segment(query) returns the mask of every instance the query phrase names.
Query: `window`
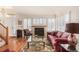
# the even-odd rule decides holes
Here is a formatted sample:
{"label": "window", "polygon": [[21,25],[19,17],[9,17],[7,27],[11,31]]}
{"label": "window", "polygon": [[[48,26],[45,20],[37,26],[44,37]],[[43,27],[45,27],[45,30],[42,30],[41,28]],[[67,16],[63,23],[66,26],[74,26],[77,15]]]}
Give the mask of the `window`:
{"label": "window", "polygon": [[40,24],[43,24],[43,19],[41,17],[39,20]]}
{"label": "window", "polygon": [[27,29],[28,27],[28,23],[27,25],[28,19],[24,19],[24,21],[23,25],[24,29]]}
{"label": "window", "polygon": [[65,31],[65,26],[67,22],[68,24],[69,20],[69,16],[68,15],[62,16],[59,18],[58,18],[56,22],[57,22],[56,26],[57,24],[57,30],[60,31]]}
{"label": "window", "polygon": [[25,18],[24,21],[24,28],[26,29],[28,29],[26,28],[31,29],[32,25],[47,25],[47,31],[55,31],[56,30],[61,31],[65,31],[65,26],[67,22],[68,24],[69,20],[69,16],[67,15],[59,17],[56,18],[56,19],[52,17],[44,18],[45,17],[32,18]]}
{"label": "window", "polygon": [[49,18],[47,19],[48,31],[52,31],[55,30],[55,19],[53,18]]}
{"label": "window", "polygon": [[41,17],[42,18],[33,18],[33,25],[46,25],[46,19]]}
{"label": "window", "polygon": [[28,23],[27,21],[28,24],[27,25],[29,29],[31,29],[32,23],[31,18],[28,18]]}
{"label": "window", "polygon": [[24,26],[23,24],[24,28],[25,29],[31,29],[32,23],[32,19],[30,18],[25,18],[24,21]]}

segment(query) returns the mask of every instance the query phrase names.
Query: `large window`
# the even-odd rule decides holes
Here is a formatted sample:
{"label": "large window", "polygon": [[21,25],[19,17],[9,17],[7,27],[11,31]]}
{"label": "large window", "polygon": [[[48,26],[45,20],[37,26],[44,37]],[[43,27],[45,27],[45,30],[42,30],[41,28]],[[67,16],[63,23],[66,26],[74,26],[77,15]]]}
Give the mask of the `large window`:
{"label": "large window", "polygon": [[57,22],[56,26],[57,24],[57,30],[60,31],[65,31],[65,26],[67,22],[68,24],[69,20],[69,16],[67,15],[59,17],[56,21]]}
{"label": "large window", "polygon": [[52,31],[56,30],[61,31],[65,31],[65,26],[68,21],[69,23],[69,19],[68,15],[64,15],[66,16],[57,17],[56,19],[52,17],[48,17],[46,18],[42,17],[34,18],[25,18],[24,21],[24,26],[25,30],[26,28],[31,29],[32,25],[47,25],[47,31]]}
{"label": "large window", "polygon": [[41,18],[43,17],[39,18],[33,18],[33,24],[31,25],[46,25],[46,18]]}

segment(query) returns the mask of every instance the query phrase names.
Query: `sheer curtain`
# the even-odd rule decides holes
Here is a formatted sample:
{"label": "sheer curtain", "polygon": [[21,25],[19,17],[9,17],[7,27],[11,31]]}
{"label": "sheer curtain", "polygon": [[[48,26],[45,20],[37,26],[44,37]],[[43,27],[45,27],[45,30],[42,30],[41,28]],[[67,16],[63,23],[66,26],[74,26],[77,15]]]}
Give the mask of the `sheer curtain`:
{"label": "sheer curtain", "polygon": [[33,18],[33,25],[46,25],[46,18],[45,18],[39,17],[41,18]]}
{"label": "sheer curtain", "polygon": [[47,21],[48,31],[54,31],[55,29],[55,19],[53,18],[48,18]]}
{"label": "sheer curtain", "polygon": [[24,29],[31,29],[32,23],[32,19],[30,18],[25,18],[23,21],[23,25]]}
{"label": "sheer curtain", "polygon": [[63,31],[64,33],[66,24],[67,23],[71,20],[69,20],[69,15],[68,14],[60,17],[56,20],[57,24],[56,23],[57,27],[56,29],[59,31]]}
{"label": "sheer curtain", "polygon": [[56,19],[53,17],[46,17],[48,18],[42,17],[32,18],[28,17],[30,18],[25,18],[24,21],[24,29],[31,29],[32,25],[47,25],[47,31],[55,31],[56,30],[61,31],[65,31],[65,26],[67,22],[68,24],[69,20],[69,16],[67,15],[63,15],[65,16],[57,17],[57,19]]}

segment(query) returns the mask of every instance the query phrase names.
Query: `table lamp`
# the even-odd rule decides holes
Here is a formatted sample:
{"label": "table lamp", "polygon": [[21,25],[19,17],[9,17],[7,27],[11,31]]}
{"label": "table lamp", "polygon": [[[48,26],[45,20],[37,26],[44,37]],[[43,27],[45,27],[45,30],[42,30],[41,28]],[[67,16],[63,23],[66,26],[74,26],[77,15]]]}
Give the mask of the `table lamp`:
{"label": "table lamp", "polygon": [[77,33],[75,34],[79,34],[79,23],[67,23],[66,26],[66,30],[64,31],[68,32],[72,34]]}

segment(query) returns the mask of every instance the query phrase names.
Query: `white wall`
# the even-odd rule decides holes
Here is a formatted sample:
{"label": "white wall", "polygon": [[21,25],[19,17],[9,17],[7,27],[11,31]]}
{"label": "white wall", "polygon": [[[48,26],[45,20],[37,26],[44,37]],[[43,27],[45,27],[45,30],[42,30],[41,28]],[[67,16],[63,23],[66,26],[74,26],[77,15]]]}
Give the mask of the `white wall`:
{"label": "white wall", "polygon": [[79,23],[79,10],[78,12],[76,11],[72,11],[71,14],[71,22]]}

